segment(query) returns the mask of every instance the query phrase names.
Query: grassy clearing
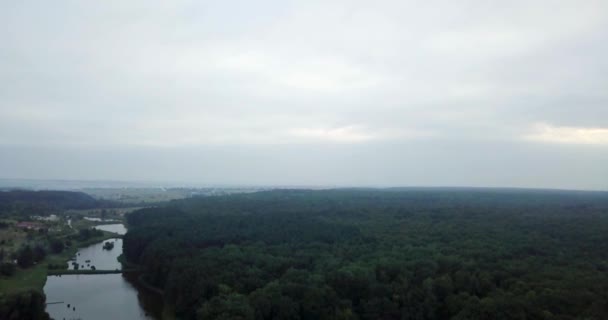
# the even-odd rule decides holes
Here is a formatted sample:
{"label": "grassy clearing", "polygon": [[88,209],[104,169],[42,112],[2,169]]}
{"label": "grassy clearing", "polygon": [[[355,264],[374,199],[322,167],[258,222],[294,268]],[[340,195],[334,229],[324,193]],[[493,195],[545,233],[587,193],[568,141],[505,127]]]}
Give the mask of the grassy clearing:
{"label": "grassy clearing", "polygon": [[16,293],[32,289],[35,290],[42,291],[43,288],[46,282],[47,272],[47,263],[39,263],[39,264],[28,269],[18,269],[14,275],[8,278],[4,277],[0,277],[0,292],[5,293]]}

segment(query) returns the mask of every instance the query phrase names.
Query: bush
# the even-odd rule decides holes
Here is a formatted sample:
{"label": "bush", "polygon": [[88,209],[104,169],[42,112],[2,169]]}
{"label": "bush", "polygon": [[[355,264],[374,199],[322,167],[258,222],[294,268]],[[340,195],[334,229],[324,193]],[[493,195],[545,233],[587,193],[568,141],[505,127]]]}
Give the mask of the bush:
{"label": "bush", "polygon": [[42,261],[46,257],[47,253],[45,249],[40,245],[36,245],[33,250],[33,256],[34,262],[38,262]]}
{"label": "bush", "polygon": [[7,262],[5,262],[0,264],[0,274],[4,276],[12,276],[16,271],[16,265],[13,263]]}
{"label": "bush", "polygon": [[0,319],[21,319],[44,320],[48,320],[49,316],[45,311],[45,297],[43,293],[35,290],[28,290],[30,291],[21,292],[14,294],[0,295]]}
{"label": "bush", "polygon": [[52,270],[65,269],[66,266],[62,264],[48,264],[47,267],[47,269]]}
{"label": "bush", "polygon": [[56,254],[61,253],[64,249],[65,247],[64,242],[58,239],[51,239],[50,242],[50,248],[52,253]]}
{"label": "bush", "polygon": [[20,250],[19,251],[17,255],[17,260],[19,267],[24,268],[28,268],[32,266],[34,262],[34,254],[32,250],[29,246],[25,246]]}

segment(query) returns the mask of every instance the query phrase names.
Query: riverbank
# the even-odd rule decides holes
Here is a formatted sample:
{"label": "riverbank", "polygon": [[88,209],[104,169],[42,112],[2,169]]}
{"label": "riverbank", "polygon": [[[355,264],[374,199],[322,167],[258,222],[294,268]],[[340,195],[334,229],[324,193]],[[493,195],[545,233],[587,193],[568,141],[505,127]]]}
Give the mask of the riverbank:
{"label": "riverbank", "polygon": [[[52,272],[57,271],[67,270],[67,263],[77,252],[79,248],[86,247],[93,244],[113,238],[120,238],[121,236],[111,232],[103,231],[103,236],[95,237],[82,241],[72,240],[72,245],[65,248],[60,254],[50,254],[41,262],[29,268],[25,269],[18,268],[14,275],[10,277],[4,277],[0,278],[0,288],[2,288],[2,294],[14,294],[33,290],[42,292],[48,275]],[[61,266],[65,269],[49,269],[49,267]]]}
{"label": "riverbank", "polygon": [[[138,275],[136,280],[138,285],[143,289],[151,292],[160,296],[162,301],[163,306],[161,314],[161,319],[166,320],[175,320],[176,318],[175,313],[172,306],[169,306],[164,299],[165,298],[164,294],[165,294],[164,290],[153,285],[146,281],[143,273]],[[141,266],[128,261],[123,253],[118,259],[123,265],[123,267],[134,268],[141,272]]]}
{"label": "riverbank", "polygon": [[164,296],[164,290],[161,289],[150,284],[146,281],[145,282],[145,278],[143,274],[142,274],[138,276],[138,283],[145,289],[160,295],[163,296]]}
{"label": "riverbank", "polygon": [[139,271],[137,269],[107,270],[86,270],[80,269],[78,270],[49,270],[47,274],[50,275],[64,275],[87,274],[113,274],[124,273],[135,272]]}
{"label": "riverbank", "polygon": [[145,290],[149,290],[149,291],[159,295],[161,297],[163,306],[162,311],[161,319],[166,320],[177,320],[173,307],[167,304],[165,300],[164,290],[150,284],[146,281],[144,275],[140,274],[137,279],[139,285]]}
{"label": "riverbank", "polygon": [[[82,266],[78,270],[58,270],[50,271],[49,275],[57,273],[53,276],[49,276],[44,288],[44,292],[49,302],[58,302],[54,304],[47,304],[46,309],[50,316],[56,319],[89,319],[94,320],[117,319],[143,320],[158,319],[173,319],[163,316],[163,296],[138,280],[140,274],[137,267],[125,260],[122,255],[122,242],[120,239],[113,250],[102,250],[103,242],[78,250],[75,262]],[[92,268],[93,263],[97,269],[93,270],[87,265],[82,267],[83,261],[90,262]]]}
{"label": "riverbank", "polygon": [[[164,291],[161,289],[146,282],[143,274],[140,274],[137,278],[137,282],[145,289],[160,295],[164,295]],[[138,271],[142,270],[140,266],[127,260],[124,254],[122,254],[118,257],[118,261],[123,265],[123,269],[128,269]]]}

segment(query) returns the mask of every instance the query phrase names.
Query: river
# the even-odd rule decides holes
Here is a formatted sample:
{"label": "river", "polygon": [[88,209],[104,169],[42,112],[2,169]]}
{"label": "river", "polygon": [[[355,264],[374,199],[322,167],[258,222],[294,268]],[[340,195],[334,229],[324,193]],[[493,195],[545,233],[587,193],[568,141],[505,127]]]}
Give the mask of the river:
{"label": "river", "polygon": [[[74,269],[73,261],[79,265],[79,269],[84,269],[89,270],[93,266],[98,270],[110,270],[121,269],[121,264],[117,259],[120,254],[122,254],[122,239],[118,238],[113,239],[109,239],[78,250],[78,253],[68,263],[68,269]],[[105,242],[113,242],[115,247],[111,250],[104,250],[103,246]]]}
{"label": "river", "polygon": [[119,220],[109,219],[104,219],[96,217],[84,217],[85,220],[96,222],[113,223],[121,222]]}
{"label": "river", "polygon": [[[51,318],[58,320],[67,319],[89,319],[93,320],[120,319],[130,320],[159,319],[162,312],[162,297],[141,287],[137,281],[138,273],[125,273],[123,274],[101,274],[49,276],[44,288],[48,305],[46,309]],[[116,259],[122,252],[122,239],[111,239],[80,249],[73,259],[84,269],[90,269],[90,266],[95,266],[97,270],[110,270],[121,269],[121,265]],[[107,241],[114,241],[115,247],[111,250],[103,250],[103,243]],[[111,225],[115,231],[121,228]],[[70,261],[69,268],[73,268]],[[125,231],[124,226],[120,225]]]}
{"label": "river", "polygon": [[127,230],[124,225],[119,223],[120,224],[108,224],[98,225],[94,227],[96,229],[115,233],[121,235],[122,235],[126,234]]}

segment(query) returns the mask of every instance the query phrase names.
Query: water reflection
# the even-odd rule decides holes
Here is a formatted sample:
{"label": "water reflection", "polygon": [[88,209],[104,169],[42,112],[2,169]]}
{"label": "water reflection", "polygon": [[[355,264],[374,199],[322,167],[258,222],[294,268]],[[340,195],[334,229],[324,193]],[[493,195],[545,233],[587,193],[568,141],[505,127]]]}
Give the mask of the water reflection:
{"label": "water reflection", "polygon": [[[110,319],[124,320],[161,319],[163,304],[162,296],[148,290],[141,286],[138,282],[138,273],[131,273],[121,274],[97,274],[49,276],[44,287],[44,291],[48,303],[46,310],[53,319],[80,319],[102,320]],[[111,239],[80,249],[73,260],[79,264],[81,269],[90,269],[92,265],[98,270],[110,270],[121,269],[121,265],[116,258],[122,253],[122,238]],[[122,224],[98,225],[98,229],[124,234],[126,230]],[[103,244],[108,241],[113,241],[115,247],[111,250],[103,250]],[[74,269],[70,260],[68,268]]]}
{"label": "water reflection", "polygon": [[[121,265],[117,259],[122,252],[122,239],[117,238],[113,239],[109,239],[87,247],[79,249],[77,254],[68,263],[68,269],[74,269],[73,261],[79,264],[79,269],[85,269],[89,270],[93,266],[98,270],[110,270],[121,269]],[[103,243],[108,242],[114,242],[114,248],[110,250],[103,250]]]}
{"label": "water reflection", "polygon": [[96,217],[84,217],[85,220],[97,222],[119,222],[119,220],[107,219],[103,219]]}
{"label": "water reflection", "polygon": [[137,275],[128,276],[121,274],[97,274],[93,275],[76,275],[48,276],[44,290],[48,304],[46,310],[53,319],[86,319],[90,320],[125,319],[159,319],[162,306],[162,298],[146,291],[138,292],[133,277]]}

